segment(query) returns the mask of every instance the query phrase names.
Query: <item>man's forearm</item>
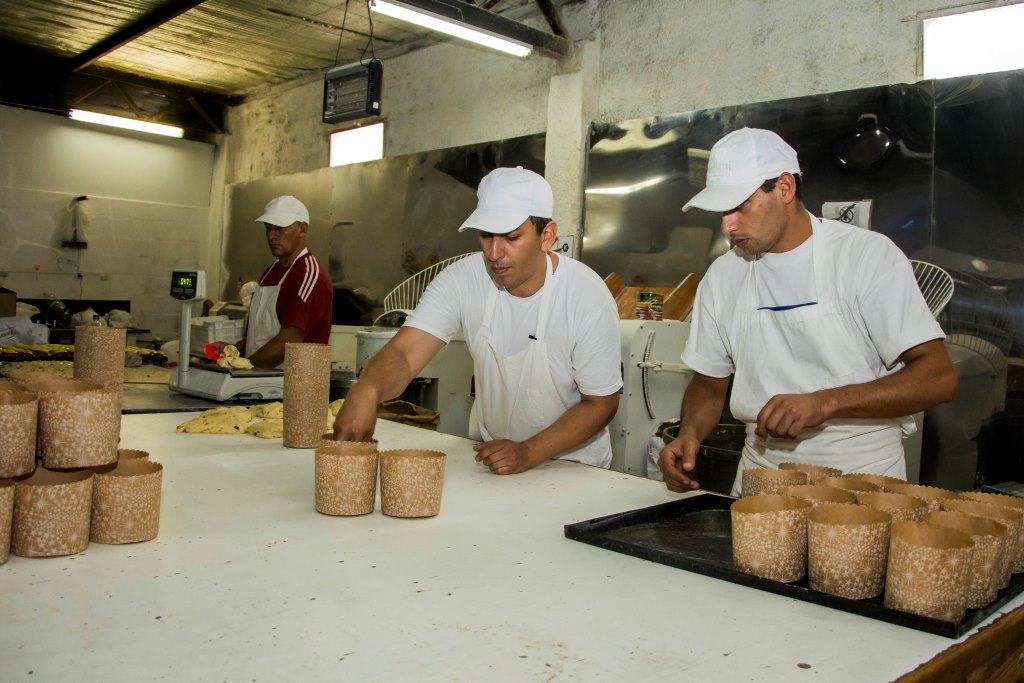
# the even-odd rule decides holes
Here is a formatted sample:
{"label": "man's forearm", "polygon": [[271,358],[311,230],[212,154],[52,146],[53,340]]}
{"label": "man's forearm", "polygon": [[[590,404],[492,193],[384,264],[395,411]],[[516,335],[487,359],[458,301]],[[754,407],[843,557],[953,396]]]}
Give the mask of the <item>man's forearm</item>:
{"label": "man's forearm", "polygon": [[589,397],[567,410],[550,426],[523,442],[528,451],[531,468],[560,455],[582,443],[596,434],[612,420],[618,407],[618,393],[603,397]]}
{"label": "man's forearm", "polygon": [[356,383],[364,397],[374,396],[376,403],[395,398],[400,395],[415,377],[404,355],[400,352],[385,345],[371,359],[364,368]]}
{"label": "man's forearm", "polygon": [[900,417],[913,414],[954,398],[957,387],[956,373],[940,339],[922,345],[905,359],[906,366],[891,375],[864,383],[844,386],[815,392],[815,396],[823,402],[827,418],[881,418]]}
{"label": "man's forearm", "polygon": [[680,415],[680,436],[686,433],[701,442],[713,431],[721,419],[728,386],[729,378],[716,378],[695,373],[684,393]]}

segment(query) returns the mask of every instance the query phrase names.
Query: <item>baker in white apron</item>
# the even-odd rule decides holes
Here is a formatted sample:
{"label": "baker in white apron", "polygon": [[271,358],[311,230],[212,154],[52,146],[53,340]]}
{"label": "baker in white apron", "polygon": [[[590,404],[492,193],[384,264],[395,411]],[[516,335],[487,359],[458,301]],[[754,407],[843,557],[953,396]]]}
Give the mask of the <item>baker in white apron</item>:
{"label": "baker in white apron", "polygon": [[554,458],[564,458],[606,468],[611,462],[611,445],[607,427],[616,414],[621,386],[621,343],[615,302],[601,277],[583,263],[550,253],[557,239],[557,224],[552,220],[553,196],[549,183],[537,173],[520,167],[495,169],[479,182],[477,207],[458,230],[478,230],[481,252],[450,264],[432,280],[401,329],[366,364],[335,419],[335,437],[340,440],[365,440],[374,434],[377,404],[400,394],[457,332],[465,334],[472,358],[477,397],[466,429],[470,436],[483,442],[473,446],[476,460],[498,474],[522,473]]}
{"label": "baker in white apron", "polygon": [[[682,208],[694,207],[722,213],[722,230],[735,247],[712,264],[700,284],[690,337],[681,357],[695,372],[684,395],[679,438],[662,448],[658,463],[669,489],[683,492],[700,484],[689,477],[701,443],[716,427],[732,375],[731,413],[747,425],[746,438],[732,492],[738,494],[744,468],[774,468],[784,461],[807,462],[905,478],[902,436],[916,428],[909,415],[956,396],[956,373],[941,340],[944,336],[921,295],[905,256],[886,237],[833,221],[824,221],[808,214],[802,202],[802,178],[796,152],[773,131],[745,128],[728,133],[711,148],[706,186]],[[772,292],[767,290],[765,278],[772,275]],[[801,301],[805,289],[815,300]]]}
{"label": "baker in white apron", "polygon": [[[524,350],[512,355],[503,354],[497,350],[491,337],[491,325],[499,292],[496,286],[488,295],[482,324],[473,338],[471,352],[473,359],[477,393],[470,417],[470,438],[486,441],[502,439],[523,442],[552,424],[571,406],[565,404],[554,383],[548,361],[546,331],[549,320],[552,262],[557,256],[546,254],[545,284],[540,291],[539,309],[536,332]],[[602,437],[608,432],[605,428],[594,436],[558,457],[565,459],[606,468],[611,459],[610,440]]]}
{"label": "baker in white apron", "polygon": [[[751,259],[744,302],[743,332],[734,343],[735,372],[730,407],[733,416],[747,424],[747,435],[732,493],[739,495],[743,469],[758,467],[776,468],[780,462],[805,461],[838,468],[845,472],[868,472],[905,479],[905,463],[901,436],[916,429],[912,418],[895,418],[830,420],[818,427],[804,431],[797,439],[759,438],[754,433],[759,412],[771,397],[778,394],[805,394],[830,387],[868,382],[877,378],[861,352],[852,341],[857,334],[856,323],[849,311],[840,305],[832,270],[826,267],[830,243],[819,234],[811,240],[814,285],[818,303],[784,310],[758,309],[758,260]],[[812,237],[820,219],[811,217]]]}
{"label": "baker in white apron", "polygon": [[[272,271],[268,270],[260,280],[252,298],[249,309],[246,337],[246,353],[250,354],[261,348],[278,334],[281,327],[276,308],[281,288],[290,273],[293,266],[301,257],[307,253],[307,249],[303,248],[301,252],[290,263],[284,275],[276,285],[268,286],[263,283]],[[278,368],[284,367],[281,363]]]}

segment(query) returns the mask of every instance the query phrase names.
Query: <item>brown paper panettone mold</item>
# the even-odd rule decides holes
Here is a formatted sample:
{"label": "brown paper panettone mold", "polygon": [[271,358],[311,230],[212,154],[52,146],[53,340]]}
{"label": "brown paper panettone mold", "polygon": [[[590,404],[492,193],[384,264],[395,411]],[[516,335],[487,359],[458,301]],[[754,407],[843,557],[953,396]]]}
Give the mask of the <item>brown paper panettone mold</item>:
{"label": "brown paper panettone mold", "polygon": [[384,514],[397,517],[427,517],[439,514],[443,489],[446,454],[440,451],[404,449],[380,451],[381,510]]}
{"label": "brown paper panettone mold", "polygon": [[148,460],[150,454],[146,451],[135,449],[131,449],[119,448],[117,451],[117,457],[118,461],[139,459],[142,460]]}
{"label": "brown paper panettone mold", "polygon": [[793,462],[783,462],[778,465],[779,470],[795,470],[805,472],[808,476],[807,484],[812,485],[817,485],[821,479],[828,477],[837,477],[842,476],[842,471],[837,468],[814,464]]}
{"label": "brown paper panettone mold", "polygon": [[123,386],[126,342],[126,329],[101,326],[80,326],[75,328],[74,339],[74,367],[73,372],[75,378],[96,383],[107,388],[119,390]]}
{"label": "brown paper panettone mold", "polygon": [[38,400],[34,394],[17,389],[2,389],[0,393],[0,479],[26,474],[34,470],[37,444]]}
{"label": "brown paper panettone mold", "polygon": [[44,467],[50,469],[67,469],[91,467],[115,462],[117,458],[117,446],[120,435],[121,409],[121,392],[101,387],[95,383],[36,373],[16,378],[25,388],[38,395],[38,428],[37,435],[38,453]]}
{"label": "brown paper panettone mold", "polygon": [[806,572],[807,549],[807,533],[806,514],[813,506],[805,499],[771,494],[744,497],[731,504],[733,562],[737,570],[764,578],[788,583],[801,579]]}
{"label": "brown paper panettone mold", "polygon": [[852,479],[869,482],[877,486],[879,491],[886,492],[893,492],[893,487],[900,486],[908,483],[907,481],[899,478],[878,474],[854,472],[841,475],[846,479]]}
{"label": "brown paper panettone mold", "polygon": [[860,505],[826,504],[814,508],[807,513],[808,555],[808,580],[812,589],[829,594],[851,599],[867,599],[880,595],[884,589],[892,517],[884,511]]}
{"label": "brown paper panettone mold", "polygon": [[912,496],[920,499],[926,502],[928,506],[929,512],[941,510],[941,504],[943,500],[955,499],[959,497],[958,493],[951,490],[918,484],[905,483],[901,485],[894,485],[890,488],[892,492]]}
{"label": "brown paper panettone mold", "polygon": [[743,470],[741,492],[742,497],[764,495],[780,495],[785,487],[806,484],[808,479],[807,472],[796,470],[785,470],[766,468],[748,468]]}
{"label": "brown paper panettone mold", "polygon": [[922,522],[897,521],[892,524],[888,566],[884,602],[885,607],[951,622],[959,621],[965,616],[973,546],[970,536],[958,530]]}
{"label": "brown paper panettone mold", "polygon": [[845,476],[839,477],[827,477],[820,480],[818,485],[831,486],[856,493],[861,492],[873,492],[880,491],[880,488],[875,484],[863,480],[850,478]]}
{"label": "brown paper panettone mold", "polygon": [[[1024,515],[1024,499],[1009,495],[981,492],[965,492],[961,494],[961,498],[1004,507],[1017,511]],[[1018,534],[1017,545],[1017,553],[1014,557],[1011,564],[1013,573],[1024,572],[1024,522]]]}
{"label": "brown paper panettone mold", "polygon": [[326,416],[325,407],[329,402],[330,370],[330,346],[326,344],[298,343],[286,343],[285,348],[283,402],[283,446],[291,448],[315,448],[321,445]]}
{"label": "brown paper panettone mold", "polygon": [[908,495],[879,491],[877,492],[855,492],[858,504],[882,510],[888,513],[892,516],[893,521],[918,521],[930,509],[926,501]]}
{"label": "brown paper panettone mold", "polygon": [[853,492],[835,487],[820,485],[807,484],[807,485],[788,486],[783,489],[782,494],[805,499],[809,501],[815,506],[826,504],[856,504],[856,497]]}
{"label": "brown paper panettone mold", "polygon": [[4,564],[9,558],[12,532],[15,486],[14,481],[10,479],[0,479],[0,565]]}
{"label": "brown paper panettone mold", "polygon": [[1019,512],[1011,508],[961,498],[950,500],[942,500],[942,510],[957,511],[989,518],[1007,527],[1007,549],[1001,574],[1000,588],[1004,588],[1009,585],[1011,574],[1015,573],[1014,564],[1020,550],[1020,542],[1024,520]]}
{"label": "brown paper panettone mold", "polygon": [[124,544],[151,540],[158,535],[159,528],[163,465],[144,459],[138,458],[119,461],[116,465],[99,468],[94,477],[90,537],[90,541],[106,544]]}
{"label": "brown paper panettone mold", "polygon": [[974,543],[973,547],[971,573],[967,590],[967,607],[971,609],[980,609],[991,603],[997,596],[1001,579],[1001,571],[1007,547],[1007,527],[991,519],[954,511],[937,511],[926,514],[922,521],[959,530],[969,535]]}
{"label": "brown paper panettone mold", "polygon": [[33,474],[15,480],[15,500],[11,552],[21,557],[47,557],[81,553],[88,546],[94,472],[90,470],[58,472],[38,467]]}
{"label": "brown paper panettone mold", "polygon": [[370,514],[375,508],[379,457],[376,442],[357,442],[335,441],[331,445],[317,448],[315,452],[315,507],[318,512],[328,515],[348,516]]}

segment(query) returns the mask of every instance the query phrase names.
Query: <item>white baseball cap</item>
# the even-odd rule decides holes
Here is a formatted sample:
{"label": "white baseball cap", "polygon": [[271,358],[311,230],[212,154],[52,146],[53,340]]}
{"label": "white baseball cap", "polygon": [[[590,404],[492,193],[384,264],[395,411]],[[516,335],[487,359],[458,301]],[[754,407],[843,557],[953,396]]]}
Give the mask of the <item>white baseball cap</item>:
{"label": "white baseball cap", "polygon": [[258,223],[265,223],[279,227],[287,227],[298,221],[309,224],[309,214],[305,205],[293,196],[286,195],[275,198],[266,205],[264,213],[254,221]]}
{"label": "white baseball cap", "polygon": [[695,207],[711,211],[722,212],[734,209],[745,201],[767,180],[775,178],[786,172],[793,174],[801,173],[795,150],[773,131],[746,127],[722,137],[711,149],[707,172],[706,187],[698,193],[683,207],[683,211]]}
{"label": "white baseball cap", "polygon": [[518,166],[514,168],[497,168],[486,175],[481,181],[477,190],[478,206],[460,227],[460,232],[471,228],[494,234],[506,234],[518,228],[531,216],[553,218],[553,193],[547,181],[537,173]]}

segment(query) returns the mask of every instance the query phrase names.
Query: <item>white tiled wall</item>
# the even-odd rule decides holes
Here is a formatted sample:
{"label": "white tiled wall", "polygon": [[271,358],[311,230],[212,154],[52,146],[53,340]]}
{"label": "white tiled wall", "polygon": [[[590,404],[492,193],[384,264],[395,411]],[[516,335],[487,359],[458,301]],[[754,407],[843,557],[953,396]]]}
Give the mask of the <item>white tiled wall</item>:
{"label": "white tiled wall", "polygon": [[[210,220],[215,150],[212,145],[182,140],[151,139],[137,134],[112,132],[56,116],[0,106],[0,286],[15,290],[21,298],[43,298],[50,294],[63,299],[129,299],[138,325],[163,338],[176,338],[181,307],[168,296],[171,269],[205,268],[216,281],[220,265],[220,220]],[[69,221],[68,205],[76,195],[86,195],[88,220],[83,233],[89,247],[80,251],[61,247]]]}

